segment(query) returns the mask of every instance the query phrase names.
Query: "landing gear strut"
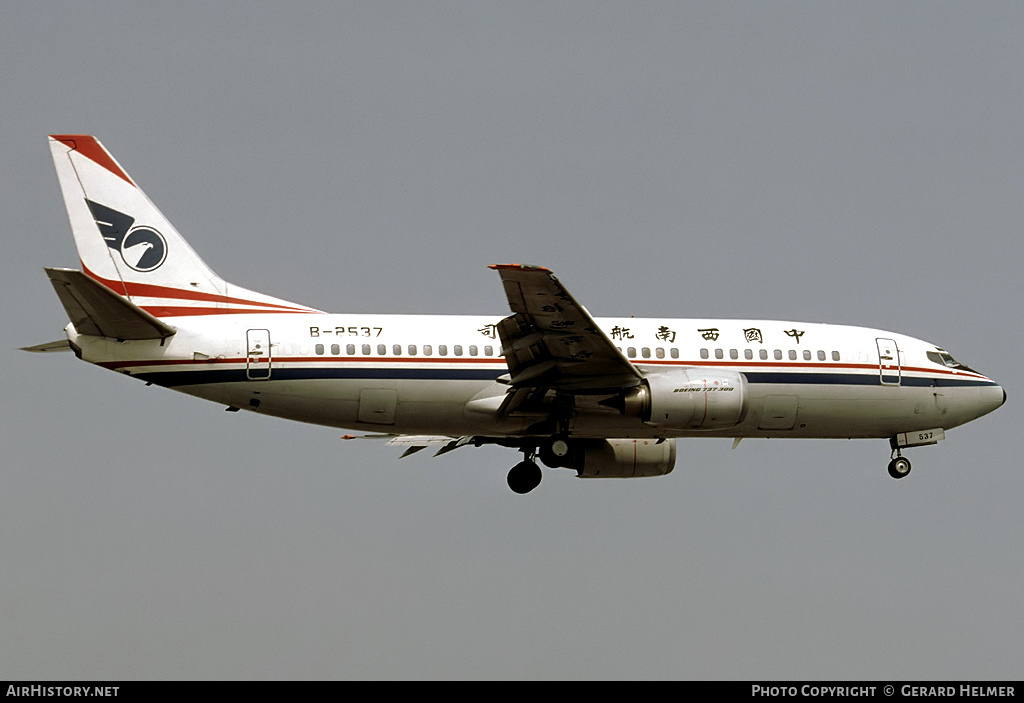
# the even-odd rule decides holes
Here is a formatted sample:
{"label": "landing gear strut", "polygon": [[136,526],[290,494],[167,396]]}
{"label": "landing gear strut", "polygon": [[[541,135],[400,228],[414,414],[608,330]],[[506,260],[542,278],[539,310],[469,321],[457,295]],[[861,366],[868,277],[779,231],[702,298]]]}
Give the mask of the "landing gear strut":
{"label": "landing gear strut", "polygon": [[524,452],[524,460],[513,467],[509,472],[507,478],[507,482],[510,488],[516,493],[521,494],[525,494],[531,491],[538,486],[541,481],[542,475],[541,469],[533,459],[533,452]]}

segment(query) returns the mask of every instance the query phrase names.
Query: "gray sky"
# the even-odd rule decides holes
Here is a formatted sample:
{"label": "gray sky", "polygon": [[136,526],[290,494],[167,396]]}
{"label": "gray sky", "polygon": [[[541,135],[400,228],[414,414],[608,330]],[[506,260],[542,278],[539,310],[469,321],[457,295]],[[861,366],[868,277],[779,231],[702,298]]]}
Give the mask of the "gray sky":
{"label": "gray sky", "polygon": [[[0,122],[6,142],[0,161],[6,254],[0,261],[5,299],[0,552],[0,679],[331,678],[1020,678],[1024,638],[1020,433],[1020,270],[1024,248],[1024,6],[1016,2],[253,3],[4,3],[0,8]],[[683,441],[674,473],[661,479],[587,482],[555,470],[527,497],[514,496],[504,480],[518,453],[490,447],[408,459],[376,442],[340,442],[337,431],[238,413],[88,366],[67,355],[28,355],[16,347],[58,339],[66,319],[41,267],[79,265],[44,136],[52,132],[94,132],[218,274],[240,285],[332,311],[504,314],[507,308],[492,262],[548,265],[594,315],[761,317],[868,325],[929,339],[1005,385],[1011,400],[995,414],[950,432],[939,446],[911,450],[914,474],[897,483],[885,474],[889,445],[876,441]]]}

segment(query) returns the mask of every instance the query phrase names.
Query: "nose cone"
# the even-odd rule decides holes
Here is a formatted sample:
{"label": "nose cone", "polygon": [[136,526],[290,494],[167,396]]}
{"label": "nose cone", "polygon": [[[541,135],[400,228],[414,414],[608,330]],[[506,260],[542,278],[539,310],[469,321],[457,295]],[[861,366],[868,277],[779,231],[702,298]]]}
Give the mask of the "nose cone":
{"label": "nose cone", "polygon": [[998,385],[992,385],[980,389],[978,402],[979,404],[979,416],[989,413],[1000,407],[1006,402],[1007,396],[1005,389]]}

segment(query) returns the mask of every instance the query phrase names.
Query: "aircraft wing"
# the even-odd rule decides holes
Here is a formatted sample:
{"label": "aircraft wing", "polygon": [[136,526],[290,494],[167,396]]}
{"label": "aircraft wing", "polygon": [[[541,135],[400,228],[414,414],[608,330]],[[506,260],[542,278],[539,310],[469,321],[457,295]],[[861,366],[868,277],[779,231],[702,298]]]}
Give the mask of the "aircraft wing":
{"label": "aircraft wing", "polygon": [[597,325],[585,308],[575,300],[551,272],[543,267],[506,264],[489,266],[499,272],[513,314],[499,322],[497,329],[509,370],[510,385],[519,392],[529,389],[549,389],[577,394],[598,394],[617,391],[638,385],[642,375]]}

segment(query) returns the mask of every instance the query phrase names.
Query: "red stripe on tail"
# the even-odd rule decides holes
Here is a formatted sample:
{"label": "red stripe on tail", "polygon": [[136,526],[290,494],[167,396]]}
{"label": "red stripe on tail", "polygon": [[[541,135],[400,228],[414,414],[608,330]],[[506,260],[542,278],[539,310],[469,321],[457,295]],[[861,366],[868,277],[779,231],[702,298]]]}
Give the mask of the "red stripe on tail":
{"label": "red stripe on tail", "polygon": [[[129,297],[148,297],[230,304],[261,308],[268,312],[315,313],[319,311],[304,307],[283,305],[275,303],[251,300],[198,291],[190,291],[171,287],[107,279],[95,274],[82,262],[84,272],[98,282],[117,293]],[[260,312],[260,310],[237,310],[210,308],[206,307],[200,308],[157,306],[143,306],[144,309],[158,317],[167,316],[245,312]],[[190,310],[194,312],[182,312]]]}
{"label": "red stripe on tail", "polygon": [[50,135],[50,137],[65,144],[127,182],[134,187],[136,187],[133,182],[92,135]]}

